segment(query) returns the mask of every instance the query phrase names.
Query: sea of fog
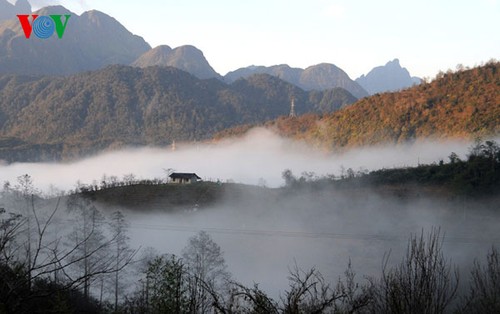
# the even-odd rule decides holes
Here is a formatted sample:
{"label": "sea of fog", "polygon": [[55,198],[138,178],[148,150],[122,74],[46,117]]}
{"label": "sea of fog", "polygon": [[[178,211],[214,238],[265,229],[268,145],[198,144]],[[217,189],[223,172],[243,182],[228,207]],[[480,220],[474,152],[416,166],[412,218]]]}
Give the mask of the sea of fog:
{"label": "sea of fog", "polygon": [[[171,253],[180,255],[189,238],[201,230],[207,231],[222,248],[229,270],[237,280],[247,285],[255,283],[275,297],[286,290],[288,270],[296,265],[304,269],[316,266],[333,284],[341,276],[350,260],[359,280],[367,276],[376,276],[380,274],[384,255],[391,254],[391,263],[398,263],[404,252],[409,236],[434,227],[440,228],[445,238],[444,252],[456,263],[466,268],[477,258],[483,258],[491,245],[499,245],[498,228],[500,217],[477,210],[482,204],[452,202],[436,199],[420,199],[412,202],[384,197],[368,190],[363,195],[325,189],[285,194],[275,198],[264,198],[257,193],[240,193],[238,198],[226,197],[210,208],[201,208],[197,211],[171,214],[147,211],[124,211],[130,223],[130,236],[132,247],[153,248],[159,253]],[[256,129],[243,138],[211,144],[179,145],[176,150],[153,148],[129,149],[107,153],[70,163],[20,163],[0,166],[0,182],[9,181],[14,185],[18,176],[29,173],[36,187],[46,193],[55,188],[66,191],[75,187],[77,181],[84,183],[99,181],[104,175],[122,177],[128,174],[144,179],[165,178],[168,169],[180,172],[194,172],[206,180],[230,181],[272,187],[283,186],[282,171],[289,169],[298,176],[303,172],[313,172],[317,175],[340,174],[342,169],[369,170],[416,165],[446,160],[452,151],[465,158],[471,143],[458,141],[435,142],[427,141],[406,145],[360,148],[337,154],[314,150],[304,144],[281,138],[267,130]],[[100,204],[99,208],[109,215],[111,210]]]}
{"label": "sea of fog", "polygon": [[259,195],[250,195],[191,213],[170,214],[126,212],[131,222],[131,239],[135,246],[152,247],[159,252],[167,252],[180,255],[189,238],[201,230],[208,232],[221,247],[229,269],[236,280],[251,286],[256,283],[275,298],[287,289],[289,271],[296,265],[305,270],[315,267],[333,284],[343,275],[350,261],[358,276],[356,280],[363,281],[368,276],[378,277],[381,273],[383,257],[390,253],[389,266],[401,262],[410,235],[420,235],[422,231],[426,234],[434,228],[439,228],[444,241],[443,249],[447,258],[460,267],[466,281],[468,270],[474,259],[482,260],[492,245],[500,246],[498,230],[500,216],[483,212],[474,204],[457,204],[458,209],[436,199],[422,199],[410,203],[382,197],[376,193],[367,192],[361,197],[353,198],[349,195],[333,194],[329,191],[301,192],[274,200],[259,199]]}
{"label": "sea of fog", "polygon": [[137,178],[148,179],[165,179],[168,169],[178,172],[195,172],[205,180],[219,180],[223,182],[229,181],[254,185],[263,184],[270,187],[277,187],[283,184],[282,173],[285,169],[289,169],[298,176],[303,172],[313,172],[317,175],[340,174],[343,169],[351,168],[356,171],[409,166],[435,162],[441,159],[446,161],[452,151],[463,157],[467,153],[470,143],[459,141],[433,142],[432,141],[418,142],[410,145],[382,146],[354,149],[338,154],[319,151],[300,143],[285,139],[265,129],[255,129],[243,138],[236,140],[229,140],[213,144],[179,145],[175,151],[169,148],[150,148],[128,149],[106,153],[69,163],[16,163],[8,165],[0,165],[0,182],[8,181],[15,184],[17,176],[29,174],[38,188],[43,191],[55,188],[62,190],[72,190],[78,181],[88,184],[95,180],[99,182],[103,175],[121,178],[128,174],[134,174]]}

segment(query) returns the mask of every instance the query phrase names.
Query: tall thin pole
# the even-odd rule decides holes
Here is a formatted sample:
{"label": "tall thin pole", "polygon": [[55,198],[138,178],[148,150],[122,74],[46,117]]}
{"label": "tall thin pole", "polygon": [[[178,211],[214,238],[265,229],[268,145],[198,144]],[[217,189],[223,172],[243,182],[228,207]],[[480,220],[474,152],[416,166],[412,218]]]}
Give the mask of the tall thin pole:
{"label": "tall thin pole", "polygon": [[291,105],[289,117],[296,117],[295,108],[295,98],[293,95],[291,98]]}

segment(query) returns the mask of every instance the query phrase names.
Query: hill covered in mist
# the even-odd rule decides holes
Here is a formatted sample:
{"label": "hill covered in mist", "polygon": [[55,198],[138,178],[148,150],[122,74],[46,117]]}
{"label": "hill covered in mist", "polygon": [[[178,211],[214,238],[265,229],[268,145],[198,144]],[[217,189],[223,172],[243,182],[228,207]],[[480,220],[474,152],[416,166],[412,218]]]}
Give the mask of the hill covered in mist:
{"label": "hill covered in mist", "polygon": [[375,194],[381,197],[415,202],[424,199],[438,199],[451,201],[450,208],[453,208],[453,203],[467,199],[475,202],[481,200],[485,208],[498,211],[500,184],[500,147],[495,141],[478,142],[471,148],[468,156],[463,161],[452,151],[447,161],[442,160],[438,163],[428,164],[421,164],[415,167],[380,169],[372,171],[355,170],[351,168],[346,169],[336,176],[332,174],[319,176],[311,172],[305,172],[298,176],[288,169],[281,172],[285,185],[279,188],[268,188],[264,185],[258,186],[210,181],[184,185],[176,184],[168,184],[166,180],[157,179],[151,180],[137,179],[132,175],[126,175],[122,181],[116,177],[103,177],[99,183],[81,184],[73,192],[101,204],[106,207],[126,208],[133,211],[161,211],[166,212],[203,210],[225,201],[232,201],[239,204],[244,204],[246,199],[253,198],[268,204],[276,203],[280,199],[299,191],[325,191],[342,196],[350,195],[354,199],[362,198],[367,194]]}
{"label": "hill covered in mist", "polygon": [[311,112],[330,112],[352,103],[357,99],[341,87],[331,90],[307,92],[291,84],[269,75],[255,75],[228,85],[216,79],[201,80],[183,71],[170,67],[149,67],[144,69],[125,66],[111,66],[101,70],[65,77],[35,77],[8,75],[0,77],[0,159],[15,161],[57,160],[124,146],[167,145],[175,141],[192,141],[208,139],[217,132],[236,125],[260,123],[289,113],[291,96],[295,97],[296,112],[300,114]]}
{"label": "hill covered in mist", "polygon": [[[491,62],[485,65],[468,70],[462,70],[455,72],[442,73],[433,81],[398,92],[378,94],[362,99],[350,106],[333,113],[321,115],[305,115],[295,118],[281,118],[266,123],[265,127],[269,128],[286,137],[303,140],[328,150],[336,148],[368,145],[400,143],[428,138],[434,139],[487,137],[500,134],[500,62]],[[220,133],[215,138],[229,137],[244,133],[254,126],[246,125]]]}

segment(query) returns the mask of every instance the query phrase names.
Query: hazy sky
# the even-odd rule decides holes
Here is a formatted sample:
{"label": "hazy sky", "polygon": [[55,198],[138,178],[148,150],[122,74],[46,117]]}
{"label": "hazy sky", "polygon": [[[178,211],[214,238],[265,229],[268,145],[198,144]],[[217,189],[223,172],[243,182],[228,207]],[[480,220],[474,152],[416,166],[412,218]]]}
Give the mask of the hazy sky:
{"label": "hazy sky", "polygon": [[439,70],[455,69],[457,64],[472,66],[500,56],[500,0],[422,0],[418,1],[396,0],[254,0],[250,1],[218,0],[205,1],[199,0],[156,0],[142,1],[120,0],[29,0],[35,9],[43,5],[60,3],[77,14],[90,9],[100,10],[116,18],[132,32],[141,36],[153,46],[164,44],[174,47],[190,44],[200,48],[216,71],[222,74],[240,67],[251,65],[271,65],[285,63],[295,67],[305,67],[323,62],[332,63],[342,68],[354,79],[375,67],[398,57],[402,65],[408,69],[412,75],[434,77]]}

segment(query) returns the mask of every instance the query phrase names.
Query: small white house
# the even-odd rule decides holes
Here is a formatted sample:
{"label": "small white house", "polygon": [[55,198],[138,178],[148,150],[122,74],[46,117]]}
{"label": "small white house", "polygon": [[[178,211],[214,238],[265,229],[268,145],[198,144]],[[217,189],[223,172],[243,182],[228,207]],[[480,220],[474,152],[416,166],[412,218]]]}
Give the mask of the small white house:
{"label": "small white house", "polygon": [[194,173],[173,173],[169,176],[171,180],[171,183],[182,184],[188,184],[195,183],[201,181],[200,177]]}

